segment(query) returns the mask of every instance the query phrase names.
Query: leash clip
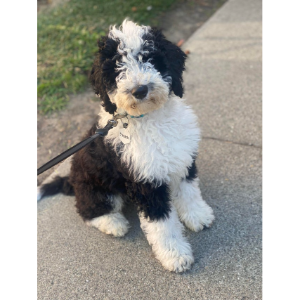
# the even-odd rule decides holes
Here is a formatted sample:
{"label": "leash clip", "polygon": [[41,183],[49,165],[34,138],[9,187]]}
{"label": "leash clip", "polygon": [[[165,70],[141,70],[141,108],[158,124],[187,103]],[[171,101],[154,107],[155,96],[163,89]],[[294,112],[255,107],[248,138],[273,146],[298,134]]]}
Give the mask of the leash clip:
{"label": "leash clip", "polygon": [[117,114],[113,116],[113,119],[116,120],[121,119],[127,117],[128,119],[127,114],[128,113],[124,114]]}
{"label": "leash clip", "polygon": [[112,129],[112,128],[117,126],[118,122],[117,120],[111,119],[109,121],[108,119],[106,126],[104,128],[100,128],[96,129],[95,134],[96,134],[103,137],[107,135],[109,130]]}
{"label": "leash clip", "polygon": [[119,122],[115,119],[110,119],[109,121],[108,119],[107,125],[113,125],[111,126],[116,127],[118,123]]}

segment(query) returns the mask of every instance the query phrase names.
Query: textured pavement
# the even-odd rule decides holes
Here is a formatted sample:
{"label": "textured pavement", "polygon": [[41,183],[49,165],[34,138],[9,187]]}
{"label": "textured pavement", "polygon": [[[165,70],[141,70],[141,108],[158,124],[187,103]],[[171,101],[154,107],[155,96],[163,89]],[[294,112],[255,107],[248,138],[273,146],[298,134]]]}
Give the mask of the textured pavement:
{"label": "textured pavement", "polygon": [[[131,224],[130,232],[123,238],[113,238],[85,225],[76,212],[74,205],[74,198],[58,195],[44,199],[38,203],[38,299],[238,299],[262,299],[261,291],[262,283],[262,229],[261,128],[261,1],[229,0],[206,24],[193,34],[183,47],[190,51],[185,77],[185,96],[198,115],[203,137],[200,148],[197,164],[199,169],[200,185],[203,197],[213,208],[216,218],[214,226],[197,234],[186,229],[186,235],[192,246],[195,258],[195,263],[190,271],[183,274],[168,273],[155,258],[139,226],[139,221],[134,207],[130,206],[123,212]],[[58,169],[58,173],[67,172],[68,165],[67,161]]]}

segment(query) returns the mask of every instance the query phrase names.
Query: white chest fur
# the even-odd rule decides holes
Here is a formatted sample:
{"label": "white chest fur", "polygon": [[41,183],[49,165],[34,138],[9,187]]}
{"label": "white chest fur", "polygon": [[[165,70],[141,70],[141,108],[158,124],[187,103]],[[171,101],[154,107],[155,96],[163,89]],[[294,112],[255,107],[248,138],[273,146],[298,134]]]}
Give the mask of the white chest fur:
{"label": "white chest fur", "polygon": [[[187,168],[192,164],[193,158],[197,153],[200,139],[200,132],[197,122],[197,118],[190,107],[185,104],[183,100],[177,97],[172,97],[167,102],[163,108],[152,112],[141,118],[135,119],[129,119],[128,131],[130,135],[130,143],[124,144],[121,154],[121,159],[128,167],[134,176],[136,181],[153,182],[160,184],[164,182],[168,183],[172,177],[184,177],[187,173]],[[118,126],[111,130],[104,141],[111,143],[117,150],[118,143],[122,143],[119,137],[120,131],[123,127],[120,120]],[[100,127],[104,126],[111,116],[103,110],[99,114],[101,118],[99,122]]]}

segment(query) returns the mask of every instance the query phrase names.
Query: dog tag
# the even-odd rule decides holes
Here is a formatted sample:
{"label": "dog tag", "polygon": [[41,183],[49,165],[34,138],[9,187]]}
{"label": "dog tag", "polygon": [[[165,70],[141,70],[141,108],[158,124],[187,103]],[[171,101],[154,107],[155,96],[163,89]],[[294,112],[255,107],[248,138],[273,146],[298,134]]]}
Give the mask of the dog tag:
{"label": "dog tag", "polygon": [[120,139],[123,143],[123,144],[127,144],[130,143],[130,137],[129,130],[126,128],[122,128],[120,131],[119,135]]}

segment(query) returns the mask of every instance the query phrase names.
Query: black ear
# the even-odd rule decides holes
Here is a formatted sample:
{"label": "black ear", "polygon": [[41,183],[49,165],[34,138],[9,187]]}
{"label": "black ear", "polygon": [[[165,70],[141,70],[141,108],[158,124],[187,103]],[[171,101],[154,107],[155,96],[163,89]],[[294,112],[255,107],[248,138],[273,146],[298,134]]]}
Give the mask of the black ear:
{"label": "black ear", "polygon": [[172,84],[171,88],[176,96],[182,98],[183,94],[183,83],[182,74],[185,69],[185,61],[187,56],[179,47],[167,40],[160,30],[153,28],[151,31],[152,37],[154,41],[154,46],[158,51],[164,55],[164,60],[168,70],[168,75],[172,76]]}
{"label": "black ear", "polygon": [[114,58],[117,53],[117,49],[118,43],[106,36],[98,40],[98,45],[99,49],[93,64],[89,79],[94,89],[96,95],[100,95],[104,107],[106,111],[112,114],[116,111],[116,105],[111,102],[108,96],[107,92],[114,89],[117,86],[115,81],[118,74],[115,70],[116,66]]}

